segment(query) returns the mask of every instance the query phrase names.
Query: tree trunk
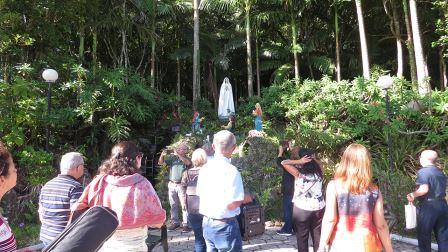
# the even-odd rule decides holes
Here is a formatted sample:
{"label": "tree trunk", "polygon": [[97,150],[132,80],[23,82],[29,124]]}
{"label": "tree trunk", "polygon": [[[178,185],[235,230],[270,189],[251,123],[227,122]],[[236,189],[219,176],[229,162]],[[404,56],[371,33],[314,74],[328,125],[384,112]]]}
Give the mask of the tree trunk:
{"label": "tree trunk", "polygon": [[96,77],[97,65],[97,48],[98,44],[97,31],[95,27],[92,33],[92,68],[93,76]]}
{"label": "tree trunk", "polygon": [[397,77],[402,78],[403,76],[403,67],[404,63],[403,58],[403,52],[401,36],[401,32],[400,25],[398,17],[397,8],[395,2],[397,0],[391,0],[392,12],[392,16],[394,25],[394,29],[396,38],[397,54]]}
{"label": "tree trunk", "polygon": [[180,99],[181,93],[181,63],[179,59],[176,60],[177,64],[177,95],[178,99]]}
{"label": "tree trunk", "polygon": [[214,73],[214,65],[212,61],[210,61],[212,60],[208,61],[208,88],[211,95],[211,97],[213,101],[214,107],[217,112],[219,103],[218,105],[219,100],[217,87],[216,84],[216,76]]}
{"label": "tree trunk", "polygon": [[199,0],[193,0],[194,16],[194,42],[193,63],[193,108],[195,111],[197,107],[197,103],[200,96],[200,82],[199,49],[199,9],[198,11],[199,4]]}
{"label": "tree trunk", "polygon": [[411,81],[414,86],[417,82],[417,73],[415,59],[414,46],[412,32],[412,28],[409,16],[409,11],[408,7],[407,0],[403,0],[402,2],[405,19],[406,30],[407,34],[407,41],[406,43],[408,51],[409,57],[410,73],[411,77]]}
{"label": "tree trunk", "polygon": [[314,74],[313,72],[312,65],[310,60],[310,56],[308,52],[307,57],[307,61],[310,74],[311,79],[314,80],[315,80]]}
{"label": "tree trunk", "polygon": [[156,65],[155,58],[155,46],[156,48],[155,34],[156,26],[155,22],[156,18],[157,0],[153,0],[152,4],[152,8],[151,27],[151,57],[150,62],[151,60],[150,79],[150,84],[152,88],[155,88],[155,71]]}
{"label": "tree trunk", "polygon": [[260,75],[260,69],[259,52],[258,35],[258,33],[256,33],[256,43],[255,41],[256,49],[256,66],[257,84],[257,94],[260,98],[261,94],[261,90]]}
{"label": "tree trunk", "polygon": [[414,86],[417,82],[417,68],[415,65],[414,40],[413,42],[412,33],[412,29],[411,22],[409,18],[409,13],[408,0],[403,0],[403,9],[406,27],[406,32],[408,36],[406,43],[406,47],[408,48],[409,59],[409,63],[411,74],[411,81]]}
{"label": "tree trunk", "polygon": [[82,65],[84,60],[85,44],[85,28],[86,27],[82,26],[79,31],[79,46],[78,59],[80,64]]}
{"label": "tree trunk", "polygon": [[[129,65],[129,59],[127,43],[127,36],[126,32],[125,27],[122,27],[121,33],[122,41],[122,47],[120,57],[120,66],[124,67],[125,70],[127,70]],[[122,9],[123,13],[122,12],[123,18],[124,19],[125,19],[126,13],[126,1],[123,1]],[[125,73],[125,81],[126,83],[129,81]],[[125,25],[123,24],[122,24],[123,26]]]}
{"label": "tree trunk", "polygon": [[425,61],[423,49],[418,17],[417,8],[415,0],[409,0],[409,3],[411,20],[413,36],[414,47],[416,63],[417,70],[418,88],[419,94],[424,95],[430,92],[430,89],[428,77],[426,61]]}
{"label": "tree trunk", "polygon": [[365,30],[363,17],[362,6],[362,1],[360,0],[355,0],[356,6],[357,14],[359,29],[360,40],[362,57],[363,73],[363,77],[366,79],[370,79],[370,72],[369,59],[367,46]]}
{"label": "tree trunk", "polygon": [[296,22],[295,22],[293,13],[290,14],[291,22],[292,41],[293,49],[292,47],[294,59],[294,70],[295,78],[297,81],[300,77],[299,70],[299,58],[298,53],[299,49],[297,43],[297,31]]}
{"label": "tree trunk", "polygon": [[447,69],[444,56],[444,49],[442,46],[439,50],[439,57],[440,75],[440,87],[442,91],[446,90],[448,85]]}
{"label": "tree trunk", "polygon": [[246,10],[245,16],[246,34],[247,64],[247,77],[248,81],[247,85],[248,91],[248,95],[249,97],[253,96],[253,77],[251,47],[251,37],[250,16],[250,10],[251,8],[249,0],[246,0],[246,5],[245,12]]}
{"label": "tree trunk", "polygon": [[336,52],[336,73],[337,81],[339,82],[341,81],[341,77],[340,58],[340,44],[339,35],[339,31],[338,12],[337,5],[335,2],[335,34]]}

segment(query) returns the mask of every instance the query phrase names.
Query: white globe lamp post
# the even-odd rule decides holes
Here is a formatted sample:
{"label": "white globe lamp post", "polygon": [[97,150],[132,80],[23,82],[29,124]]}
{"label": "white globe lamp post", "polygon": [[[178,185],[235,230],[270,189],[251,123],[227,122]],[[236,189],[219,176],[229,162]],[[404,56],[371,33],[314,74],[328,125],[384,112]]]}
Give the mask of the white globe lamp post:
{"label": "white globe lamp post", "polygon": [[[391,120],[391,116],[390,101],[388,93],[388,90],[392,87],[393,83],[393,78],[389,75],[385,75],[380,77],[379,77],[376,84],[381,89],[382,89],[385,95],[386,110],[387,114],[388,121],[390,124]],[[390,171],[393,171],[394,167],[394,161],[392,155],[392,140],[390,134],[390,130],[387,135],[388,146],[389,164]]]}
{"label": "white globe lamp post", "polygon": [[[47,96],[47,118],[48,120],[50,115],[51,109],[51,87],[52,83],[55,83],[58,78],[58,73],[56,70],[52,69],[45,69],[42,73],[42,77],[48,85]],[[47,120],[46,135],[46,149],[48,152],[49,148],[49,144],[50,132],[49,123]]]}

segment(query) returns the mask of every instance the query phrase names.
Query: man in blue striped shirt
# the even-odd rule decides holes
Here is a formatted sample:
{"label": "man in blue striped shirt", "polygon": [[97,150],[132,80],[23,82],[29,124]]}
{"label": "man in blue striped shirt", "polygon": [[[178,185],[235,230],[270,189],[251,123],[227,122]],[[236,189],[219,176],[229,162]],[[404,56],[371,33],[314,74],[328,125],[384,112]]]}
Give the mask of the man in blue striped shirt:
{"label": "man in blue striped shirt", "polygon": [[70,207],[76,202],[83,192],[83,186],[78,180],[84,174],[84,160],[82,155],[77,152],[71,152],[62,156],[60,164],[60,174],[45,184],[41,190],[39,198],[39,215],[41,223],[40,240],[47,246],[63,231],[67,224],[70,214]]}

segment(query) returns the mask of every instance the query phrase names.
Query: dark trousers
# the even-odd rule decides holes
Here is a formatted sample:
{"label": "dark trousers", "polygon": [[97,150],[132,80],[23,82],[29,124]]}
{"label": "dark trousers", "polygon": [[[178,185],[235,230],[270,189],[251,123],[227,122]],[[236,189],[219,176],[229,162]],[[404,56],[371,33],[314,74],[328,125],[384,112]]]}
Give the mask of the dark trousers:
{"label": "dark trousers", "polygon": [[202,225],[203,217],[201,214],[191,214],[191,212],[188,216],[188,221],[192,228],[195,236],[195,252],[205,252],[206,250],[206,244],[203,235]]}
{"label": "dark trousers", "polygon": [[435,232],[435,236],[438,244],[438,251],[448,251],[448,207],[446,201],[438,200],[434,200],[430,201],[426,201],[422,202],[419,206],[419,212],[417,216],[417,226],[419,251],[426,252],[431,251],[431,234],[433,230]]}
{"label": "dark trousers", "polygon": [[284,225],[281,229],[281,231],[289,233],[292,233],[293,231],[292,215],[293,209],[293,205],[292,201],[293,195],[283,194],[282,204],[283,212],[283,217]]}
{"label": "dark trousers", "polygon": [[299,252],[308,252],[308,240],[310,232],[313,243],[313,250],[317,252],[319,245],[321,230],[321,225],[324,213],[324,209],[319,210],[315,211],[309,211],[298,208],[294,206],[293,211],[293,222],[296,233],[297,244]]}

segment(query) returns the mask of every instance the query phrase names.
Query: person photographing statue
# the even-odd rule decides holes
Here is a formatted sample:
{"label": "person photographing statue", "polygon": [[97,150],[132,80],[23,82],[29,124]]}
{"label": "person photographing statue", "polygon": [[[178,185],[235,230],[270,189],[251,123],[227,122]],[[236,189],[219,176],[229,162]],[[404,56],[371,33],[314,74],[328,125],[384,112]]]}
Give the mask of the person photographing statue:
{"label": "person photographing statue", "polygon": [[186,155],[188,151],[188,146],[184,143],[182,143],[171,152],[170,150],[164,150],[161,155],[157,164],[161,165],[166,164],[169,168],[169,172],[168,193],[170,206],[171,224],[166,228],[169,230],[174,230],[180,227],[180,221],[178,213],[181,209],[182,212],[182,229],[186,232],[191,231],[187,224],[187,220],[188,216],[187,212],[184,206],[180,206],[182,205],[183,192],[181,184],[182,175],[185,170],[191,165],[191,161]]}

